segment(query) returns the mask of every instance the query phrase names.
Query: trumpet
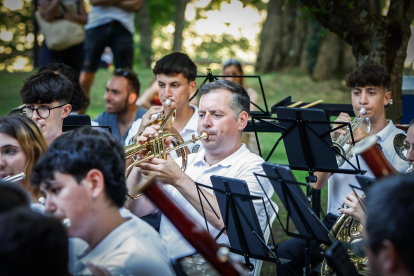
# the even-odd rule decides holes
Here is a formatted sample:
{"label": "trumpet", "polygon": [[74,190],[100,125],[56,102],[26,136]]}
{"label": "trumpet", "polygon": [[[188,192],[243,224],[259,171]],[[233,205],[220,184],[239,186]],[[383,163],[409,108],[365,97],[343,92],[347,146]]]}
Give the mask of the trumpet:
{"label": "trumpet", "polygon": [[[350,145],[346,150],[344,150],[344,146],[351,136],[351,132],[347,126],[347,133],[344,135],[341,134],[334,142],[333,140],[333,146],[337,153],[336,154],[336,159],[338,167],[341,167],[345,162],[345,160],[348,160],[353,157],[352,149],[354,145]],[[366,122],[368,123],[367,130],[368,135],[370,133],[371,125],[369,118],[366,114],[366,110],[363,108],[361,108],[359,113],[351,123],[351,128],[353,133],[358,127],[360,127],[362,123]],[[365,115],[363,116],[361,118],[361,115]]]}
{"label": "trumpet", "polygon": [[[127,177],[133,168],[137,165],[141,163],[149,160],[153,158],[158,158],[167,159],[167,154],[173,151],[180,151],[182,158],[182,163],[181,170],[185,171],[187,164],[187,153],[184,148],[186,146],[191,143],[194,143],[199,140],[208,138],[208,133],[204,132],[200,135],[196,137],[195,134],[189,141],[183,142],[180,137],[172,133],[162,133],[163,129],[170,118],[174,118],[176,113],[176,109],[174,107],[169,113],[163,120],[158,131],[158,137],[152,139],[146,142],[130,145],[124,148],[126,161],[131,158],[135,161],[125,169],[125,177]],[[165,143],[165,139],[169,137],[173,137],[172,143],[174,147],[166,150]],[[128,201],[129,200],[136,199],[142,196],[142,194],[132,195],[128,193],[126,197]],[[137,155],[142,153],[146,153],[144,158],[140,159],[134,159]]]}
{"label": "trumpet", "polygon": [[12,176],[9,176],[2,178],[2,181],[10,182],[11,183],[16,182],[18,181],[26,178],[26,174],[22,172],[22,173]]}

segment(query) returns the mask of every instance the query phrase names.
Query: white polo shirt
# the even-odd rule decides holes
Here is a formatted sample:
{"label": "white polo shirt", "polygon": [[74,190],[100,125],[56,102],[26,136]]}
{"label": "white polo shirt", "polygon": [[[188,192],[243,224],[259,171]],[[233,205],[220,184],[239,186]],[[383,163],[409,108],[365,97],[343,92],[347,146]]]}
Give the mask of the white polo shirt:
{"label": "white polo shirt", "polygon": [[[191,109],[192,108],[194,112],[192,116],[184,127],[180,132],[180,134],[183,139],[183,141],[187,141],[191,139],[192,139],[192,135],[198,135],[197,131],[198,123],[198,108],[195,106],[190,104]],[[136,135],[143,120],[139,119],[133,123],[128,133],[128,135],[125,141],[125,146],[127,146],[132,138]],[[199,151],[203,148],[202,143],[198,140],[195,144],[193,143],[187,145],[191,153],[195,153]],[[178,157],[174,151],[171,155],[174,159]]]}
{"label": "white polo shirt", "polygon": [[74,275],[91,275],[92,273],[86,264],[89,263],[104,268],[114,275],[174,275],[171,268],[164,242],[161,239],[157,232],[148,224],[130,213],[126,210],[120,210],[121,215],[128,220],[124,222],[103,239],[92,251],[81,257],[87,248],[87,245],[80,249],[81,243],[72,244],[73,249],[69,252],[80,252],[69,263],[69,271]]}
{"label": "white polo shirt", "polygon": [[[269,203],[262,190],[253,172],[264,174],[262,167],[263,159],[249,151],[243,143],[238,150],[227,158],[212,166],[205,162],[205,151],[204,149],[197,153],[189,155],[186,173],[190,178],[196,182],[212,187],[210,176],[215,175],[238,179],[246,181],[251,195],[256,196],[263,197],[266,203],[267,211],[271,210]],[[166,243],[169,255],[172,258],[195,253],[195,249],[190,245],[186,241],[164,215],[161,219],[160,232],[161,236]],[[176,188],[168,184],[165,188],[178,204],[190,214],[194,219],[197,222],[205,228],[206,227],[204,218],[197,211],[181,194]],[[262,230],[264,230],[266,225],[266,214],[261,200],[254,200],[253,202]],[[264,188],[270,199],[272,197],[274,190],[267,178],[259,178]],[[229,244],[228,236],[223,233],[217,241],[220,244]],[[209,230],[213,238],[216,237],[221,229],[215,229],[212,225],[208,224]],[[177,158],[176,161],[181,166],[181,158]],[[212,190],[204,189],[208,192],[212,194]]]}
{"label": "white polo shirt", "polygon": [[[348,193],[352,192],[352,189],[349,184],[360,187],[355,175],[347,174],[341,174],[335,173],[328,179],[328,212],[339,216],[340,214],[338,208],[340,208],[344,199],[345,199]],[[378,144],[380,144],[383,152],[388,161],[392,164],[397,171],[404,172],[408,169],[408,162],[400,158],[396,153],[393,146],[393,140],[396,134],[404,132],[396,127],[390,119],[388,125],[375,135],[378,137]],[[372,172],[364,161],[360,156],[359,161],[361,170],[366,170],[367,172],[364,176],[375,178]],[[340,169],[354,169],[346,161],[345,163]],[[355,156],[349,161],[357,168],[357,164]],[[363,191],[357,191],[361,193]]]}

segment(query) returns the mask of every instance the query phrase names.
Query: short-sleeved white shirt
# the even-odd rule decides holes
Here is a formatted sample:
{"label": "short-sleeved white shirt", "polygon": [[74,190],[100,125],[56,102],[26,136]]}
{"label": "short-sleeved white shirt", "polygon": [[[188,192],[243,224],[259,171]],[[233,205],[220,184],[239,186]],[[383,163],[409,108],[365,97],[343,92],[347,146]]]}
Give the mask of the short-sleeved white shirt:
{"label": "short-sleeved white shirt", "polygon": [[[70,273],[74,275],[91,275],[92,273],[86,264],[89,263],[104,268],[114,275],[175,275],[172,271],[165,246],[158,233],[148,224],[132,214],[127,209],[120,210],[121,215],[128,220],[123,223],[104,238],[94,249],[84,256],[80,258],[75,256],[69,264]],[[81,248],[82,243],[72,243],[72,250],[69,252],[82,252],[76,256],[82,256],[82,254],[87,248],[86,244]]]}
{"label": "short-sleeved white shirt", "polygon": [[[349,184],[352,184],[353,186],[360,187],[355,175],[347,174],[341,174],[335,173],[328,179],[328,212],[339,216],[340,214],[338,208],[341,207],[343,199],[345,199],[348,193],[352,192],[352,189]],[[405,132],[395,127],[392,121],[388,121],[388,125],[375,135],[378,139],[378,144],[380,144],[383,152],[388,161],[392,164],[397,171],[404,172],[408,169],[408,162],[400,158],[396,153],[393,146],[393,140],[396,134]],[[375,177],[363,159],[364,158],[359,158],[360,168],[367,171],[364,176],[375,178]],[[357,166],[356,158],[355,156],[350,159],[350,161],[356,168]],[[340,169],[353,169],[347,162]]]}
{"label": "short-sleeved white shirt", "polygon": [[[263,197],[265,201],[268,213],[271,209],[270,205],[261,188],[253,172],[261,174],[265,174],[262,167],[263,159],[255,154],[251,153],[243,143],[242,146],[233,154],[216,164],[212,166],[205,162],[205,151],[204,149],[197,153],[189,155],[186,173],[190,178],[196,182],[212,187],[210,176],[215,175],[238,179],[246,181],[251,195],[256,196]],[[194,247],[190,246],[164,215],[161,219],[160,232],[161,236],[166,243],[169,255],[172,258],[195,253]],[[200,215],[197,211],[181,194],[176,188],[168,184],[165,188],[178,204],[190,214],[194,219],[197,222],[205,228],[206,227],[204,217]],[[262,200],[254,200],[253,202],[262,230],[264,230],[266,223],[266,215]],[[270,199],[274,191],[268,179],[259,177],[264,189]],[[217,241],[220,244],[230,244],[227,235],[222,234]],[[215,229],[212,225],[208,224],[209,230],[212,236],[216,237],[221,229]],[[177,158],[176,161],[181,166],[181,158]],[[204,189],[208,192],[212,194],[212,190]]]}
{"label": "short-sleeved white shirt", "polygon": [[[183,141],[187,141],[191,139],[192,139],[192,135],[196,135],[197,137],[198,117],[198,108],[195,106],[190,104],[191,109],[192,108],[194,112],[193,114],[187,123],[184,127],[180,132],[180,134],[183,139]],[[139,119],[138,118],[132,125],[128,133],[128,135],[125,141],[125,146],[127,146],[132,138],[136,135],[143,120]],[[189,149],[191,153],[195,153],[199,151],[203,148],[201,141],[197,141],[196,143],[191,143],[187,146]],[[174,159],[178,157],[175,152],[172,152],[171,155]]]}

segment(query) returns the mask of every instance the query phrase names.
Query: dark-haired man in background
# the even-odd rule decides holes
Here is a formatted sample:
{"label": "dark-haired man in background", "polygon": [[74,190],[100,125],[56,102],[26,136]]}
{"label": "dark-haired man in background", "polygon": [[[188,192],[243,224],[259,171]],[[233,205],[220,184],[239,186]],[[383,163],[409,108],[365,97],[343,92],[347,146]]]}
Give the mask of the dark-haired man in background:
{"label": "dark-haired man in background", "polygon": [[[358,68],[347,77],[347,86],[352,89],[351,96],[354,113],[358,115],[361,108],[365,109],[371,123],[371,129],[369,134],[360,128],[353,132],[356,143],[369,135],[375,135],[378,139],[378,144],[388,161],[400,172],[405,172],[408,167],[408,163],[399,157],[395,151],[393,145],[393,140],[396,134],[404,132],[396,128],[392,121],[385,118],[385,106],[389,104],[391,97],[390,87],[391,81],[390,75],[380,66],[375,64],[367,64]],[[354,186],[361,187],[360,186],[354,175],[347,174],[316,172],[317,178],[317,182],[312,184],[313,188],[318,189],[322,189],[328,181],[328,213],[325,218],[324,222],[328,229],[331,229],[341,212],[349,212],[342,208],[343,201],[352,191],[350,184]],[[278,275],[303,275],[303,269],[305,265],[305,253],[306,241],[295,238],[292,238],[280,244],[277,250],[278,256],[282,258],[290,259],[291,262],[277,266],[277,271]],[[361,169],[367,171],[366,176],[374,178],[374,175],[364,161],[360,157],[359,161]],[[336,120],[338,122],[350,122],[352,118],[346,113],[341,113]],[[321,262],[324,256],[312,256],[311,262]],[[353,170],[352,166],[345,162],[341,169]],[[356,157],[354,156],[348,161],[357,167]],[[344,130],[338,130],[335,132],[344,134]],[[312,243],[311,247],[318,247],[317,243]],[[345,151],[350,144],[346,144],[344,147]]]}
{"label": "dark-haired man in background", "polygon": [[69,103],[71,99],[73,91],[73,85],[65,76],[49,71],[42,71],[26,79],[20,93],[23,104],[25,105],[24,110],[25,114],[38,124],[49,145],[58,137],[62,134],[63,119],[67,117],[70,113],[72,108]]}
{"label": "dark-haired man in background", "polygon": [[[386,178],[375,184],[369,191],[366,200],[367,221],[364,236],[366,240],[368,258],[371,275],[382,276],[410,276],[414,275],[414,257],[413,253],[414,243],[414,239],[413,235],[414,231],[414,178],[410,175],[401,174],[390,178]],[[381,208],[386,202],[387,208]]]}
{"label": "dark-haired man in background", "polygon": [[34,168],[31,181],[33,185],[39,186],[46,199],[45,206],[47,213],[62,221],[69,219],[70,223],[66,223],[69,238],[81,238],[87,243],[86,247],[71,251],[71,261],[69,267],[71,273],[77,275],[91,275],[90,263],[107,270],[114,275],[172,275],[165,247],[158,233],[143,221],[125,210],[121,216],[120,209],[125,204],[126,189],[124,173],[125,166],[123,148],[116,141],[96,131],[80,128],[61,136],[53,142]]}
{"label": "dark-haired man in background", "polygon": [[106,102],[106,110],[93,120],[95,122],[102,126],[111,126],[112,133],[117,137],[121,145],[125,145],[125,140],[133,122],[141,118],[147,111],[147,110],[134,104],[139,95],[140,85],[137,75],[132,70],[126,69],[118,69],[113,72],[113,75],[106,85],[106,92],[104,98]]}

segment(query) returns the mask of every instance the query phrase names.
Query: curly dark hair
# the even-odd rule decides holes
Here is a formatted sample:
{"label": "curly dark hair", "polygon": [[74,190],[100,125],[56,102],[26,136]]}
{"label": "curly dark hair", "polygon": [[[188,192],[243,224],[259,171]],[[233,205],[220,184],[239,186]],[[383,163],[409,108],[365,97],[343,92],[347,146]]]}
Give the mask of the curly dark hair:
{"label": "curly dark hair", "polygon": [[125,164],[124,149],[111,134],[105,131],[94,130],[90,127],[84,127],[73,130],[55,139],[43,156],[39,160],[33,171],[31,179],[32,185],[39,186],[42,182],[54,179],[54,173],[58,172],[72,175],[79,184],[91,169],[97,169],[103,173],[105,185],[105,193],[110,202],[120,208],[125,204],[127,190],[124,176]]}
{"label": "curly dark hair", "polygon": [[73,92],[72,97],[69,103],[72,105],[72,111],[77,111],[82,109],[86,109],[90,103],[89,99],[83,90],[81,86],[79,81],[78,74],[73,68],[65,64],[61,63],[51,63],[41,67],[38,72],[49,71],[57,72],[63,75],[68,78],[68,80],[72,82],[73,88]]}
{"label": "curly dark hair", "polygon": [[389,91],[390,86],[391,82],[391,78],[389,74],[385,70],[382,66],[372,63],[368,63],[370,64],[365,64],[357,68],[357,69],[347,76],[346,82],[347,86],[351,88],[358,87],[364,87],[370,85],[378,87],[383,87],[385,92]]}
{"label": "curly dark hair", "polygon": [[195,64],[186,54],[179,52],[174,52],[163,57],[157,61],[153,69],[154,75],[161,74],[169,75],[173,75],[182,73],[185,78],[190,82],[195,81],[197,74],[197,68]]}

